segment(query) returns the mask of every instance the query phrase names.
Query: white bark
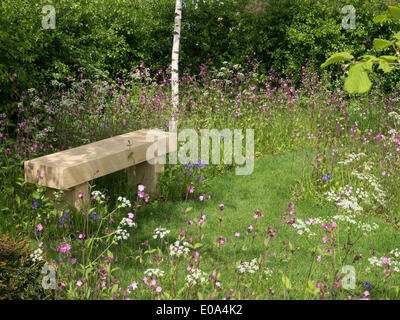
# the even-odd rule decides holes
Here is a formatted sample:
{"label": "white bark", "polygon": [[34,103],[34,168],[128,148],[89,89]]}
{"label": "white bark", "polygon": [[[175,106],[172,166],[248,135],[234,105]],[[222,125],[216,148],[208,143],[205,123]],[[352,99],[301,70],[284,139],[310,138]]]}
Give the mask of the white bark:
{"label": "white bark", "polygon": [[175,14],[174,25],[174,32],[172,54],[172,61],[171,68],[172,66],[171,75],[172,97],[172,111],[173,115],[172,116],[173,120],[175,120],[175,115],[178,111],[179,99],[179,75],[178,71],[179,57],[180,33],[181,29],[182,7],[182,0],[176,0]]}

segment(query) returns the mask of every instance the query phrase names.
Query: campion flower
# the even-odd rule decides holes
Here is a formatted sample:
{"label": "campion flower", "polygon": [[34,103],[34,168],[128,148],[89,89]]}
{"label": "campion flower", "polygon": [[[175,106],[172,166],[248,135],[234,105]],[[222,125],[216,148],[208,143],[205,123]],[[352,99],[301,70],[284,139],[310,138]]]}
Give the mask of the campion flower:
{"label": "campion flower", "polygon": [[217,241],[219,244],[224,244],[226,242],[226,238],[224,238],[220,236]]}
{"label": "campion flower", "polygon": [[263,217],[264,216],[262,212],[261,214],[261,212],[257,210],[254,214],[253,218],[257,220],[259,217]]}
{"label": "campion flower", "polygon": [[202,217],[201,215],[198,221],[199,224],[201,224],[205,222],[206,218],[206,217],[203,213]]}
{"label": "campion flower", "polygon": [[131,290],[136,290],[138,288],[138,284],[136,282],[132,282],[130,285],[130,287],[133,289]]}
{"label": "campion flower", "polygon": [[80,287],[81,285],[82,287],[83,281],[82,280],[78,280],[76,283],[76,285]]}
{"label": "campion flower", "polygon": [[189,193],[194,193],[194,186],[191,184],[190,183],[189,189]]}
{"label": "campion flower", "polygon": [[63,244],[65,245],[61,245],[59,248],[60,251],[64,253],[69,251],[71,249],[71,245],[69,244]]}
{"label": "campion flower", "polygon": [[224,207],[224,204],[220,204],[219,207],[220,211],[223,211]]}
{"label": "campion flower", "polygon": [[169,231],[168,229],[159,227],[154,230],[154,233],[153,238],[156,239],[158,239],[156,238],[162,239],[170,233],[170,229]]}

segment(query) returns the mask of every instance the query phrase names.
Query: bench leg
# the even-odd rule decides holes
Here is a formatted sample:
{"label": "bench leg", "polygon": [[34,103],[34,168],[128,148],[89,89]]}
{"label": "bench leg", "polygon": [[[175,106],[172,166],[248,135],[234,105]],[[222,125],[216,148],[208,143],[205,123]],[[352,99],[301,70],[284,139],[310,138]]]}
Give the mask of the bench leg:
{"label": "bench leg", "polygon": [[128,183],[129,187],[133,188],[137,188],[137,185],[142,184],[146,186],[146,191],[150,194],[152,193],[157,195],[158,193],[157,185],[158,179],[158,174],[164,170],[164,164],[159,164],[151,165],[146,161],[135,165],[137,166],[127,168],[128,176]]}
{"label": "bench leg", "polygon": [[[64,190],[63,197],[63,202],[60,207],[67,205],[71,205],[77,209],[79,212],[83,207],[83,203],[88,200],[90,196],[89,193],[89,187],[87,182],[84,183],[76,186],[68,190]],[[46,193],[49,198],[54,199],[54,197],[53,192],[58,190],[50,188],[47,188],[47,192]],[[62,208],[56,208],[59,210]],[[81,197],[83,194],[83,198]]]}

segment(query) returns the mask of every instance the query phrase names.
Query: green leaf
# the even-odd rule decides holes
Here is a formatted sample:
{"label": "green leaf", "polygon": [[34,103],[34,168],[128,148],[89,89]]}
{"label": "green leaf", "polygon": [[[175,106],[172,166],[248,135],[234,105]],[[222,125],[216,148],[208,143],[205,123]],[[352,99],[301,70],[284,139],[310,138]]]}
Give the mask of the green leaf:
{"label": "green leaf", "polygon": [[346,61],[350,60],[354,58],[354,56],[347,52],[340,52],[332,55],[321,65],[321,68],[325,68],[327,66],[337,62]]}
{"label": "green leaf", "polygon": [[396,19],[400,19],[400,8],[392,6],[390,6],[388,7],[391,15]]}
{"label": "green leaf", "polygon": [[20,195],[15,195],[15,199],[18,205],[18,207],[20,207],[21,201],[20,197],[18,196]]}
{"label": "green leaf", "polygon": [[351,66],[349,70],[349,74],[345,81],[345,90],[349,93],[362,93],[366,92],[370,89],[371,85],[371,82],[368,76],[367,70],[366,72],[362,63],[356,63]]}
{"label": "green leaf", "polygon": [[400,40],[400,32],[398,32],[394,34],[394,38],[397,38],[395,39]]}
{"label": "green leaf", "polygon": [[32,193],[32,197],[37,200],[40,199],[41,196],[40,193],[39,193],[36,191],[35,191]]}
{"label": "green leaf", "polygon": [[172,300],[171,296],[166,292],[163,292],[162,295],[164,299],[165,300]]}
{"label": "green leaf", "polygon": [[388,62],[384,61],[380,61],[379,64],[378,70],[379,69],[383,70],[384,74],[385,73],[389,72],[393,70],[393,67],[390,66]]}
{"label": "green leaf", "polygon": [[185,285],[184,287],[183,287],[178,291],[177,295],[179,296],[187,289]]}
{"label": "green leaf", "polygon": [[390,21],[391,20],[390,16],[389,16],[386,14],[381,14],[383,15],[379,15],[375,17],[374,17],[373,21],[376,25],[376,23],[381,23],[386,21]]}
{"label": "green leaf", "polygon": [[369,61],[374,61],[378,59],[374,56],[370,55],[364,55],[362,56],[358,59],[363,59]]}
{"label": "green leaf", "polygon": [[367,61],[362,63],[363,67],[364,70],[372,72],[372,68],[373,62],[371,61]]}
{"label": "green leaf", "polygon": [[382,49],[392,45],[393,41],[390,41],[382,39],[374,39],[373,44],[375,49]]}
{"label": "green leaf", "polygon": [[118,292],[118,284],[114,284],[112,288],[112,293],[115,294]]}
{"label": "green leaf", "polygon": [[292,286],[291,288],[291,283],[289,278],[284,275],[282,275],[282,281],[284,285],[287,290],[291,290]]}
{"label": "green leaf", "polygon": [[396,56],[391,56],[383,55],[385,56],[381,56],[378,58],[387,62],[394,62],[398,59],[397,58]]}

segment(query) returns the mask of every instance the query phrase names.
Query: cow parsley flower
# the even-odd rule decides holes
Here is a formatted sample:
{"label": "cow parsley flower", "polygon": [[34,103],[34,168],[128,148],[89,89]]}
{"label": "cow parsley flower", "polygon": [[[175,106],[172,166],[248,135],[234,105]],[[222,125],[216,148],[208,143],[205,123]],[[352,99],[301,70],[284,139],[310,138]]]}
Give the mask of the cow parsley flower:
{"label": "cow parsley flower", "polygon": [[159,238],[162,239],[171,232],[169,231],[171,230],[165,229],[167,228],[163,228],[159,227],[161,228],[156,228],[154,231],[154,233],[153,238],[155,239]]}
{"label": "cow parsley flower", "polygon": [[123,219],[122,217],[121,224],[123,226],[135,227],[138,225],[130,218],[128,218],[124,217]]}
{"label": "cow parsley flower", "polygon": [[240,273],[248,273],[253,274],[257,271],[259,270],[259,266],[257,264],[257,259],[255,258],[249,262],[246,262],[246,261],[239,264],[237,268],[238,268]]}
{"label": "cow parsley flower", "polygon": [[40,261],[43,259],[42,254],[43,253],[42,249],[38,248],[39,249],[34,250],[32,254],[30,254],[30,257],[33,262]]}
{"label": "cow parsley flower", "polygon": [[118,228],[115,233],[116,235],[116,239],[117,241],[122,240],[127,240],[129,237],[130,236],[128,232],[124,229]]}
{"label": "cow parsley flower", "polygon": [[180,256],[189,254],[190,250],[188,246],[189,244],[189,243],[185,241],[181,244],[180,241],[176,241],[174,244],[170,245],[169,250],[170,252],[170,256],[173,256],[180,257]]}
{"label": "cow parsley flower", "polygon": [[190,272],[186,277],[188,284],[192,285],[201,284],[205,284],[208,280],[208,275],[204,272],[199,269],[192,269],[188,272]]}
{"label": "cow parsley flower", "polygon": [[149,277],[160,277],[164,276],[164,274],[165,272],[159,269],[155,268],[155,269],[150,268],[144,271],[144,275],[145,275]]}
{"label": "cow parsley flower", "polygon": [[131,202],[127,199],[124,197],[119,196],[118,198],[118,202],[119,201],[122,203],[118,206],[124,208],[126,207],[130,207],[129,208],[131,207]]}

